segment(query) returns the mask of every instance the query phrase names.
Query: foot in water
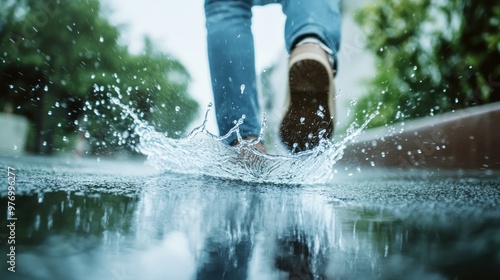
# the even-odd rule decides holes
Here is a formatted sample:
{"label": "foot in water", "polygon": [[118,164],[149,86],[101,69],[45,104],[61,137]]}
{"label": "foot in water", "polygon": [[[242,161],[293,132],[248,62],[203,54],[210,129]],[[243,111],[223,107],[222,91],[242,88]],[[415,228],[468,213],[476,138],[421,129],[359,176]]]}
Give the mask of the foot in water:
{"label": "foot in water", "polygon": [[332,136],[334,128],[334,103],[335,93],[333,81],[333,75],[332,64],[327,52],[318,44],[314,43],[304,43],[297,46],[291,53],[289,64],[289,69],[287,101],[286,111],[280,125],[279,132],[280,137],[284,145],[293,153],[299,152],[311,149],[319,145],[321,139],[327,139]]}
{"label": "foot in water", "polygon": [[[261,141],[257,141],[258,139],[259,138],[254,136],[250,136],[248,137],[244,137],[243,139],[246,143],[250,143],[251,147],[252,146],[258,151],[265,154],[266,152],[267,154],[265,147]],[[237,146],[241,143],[237,140],[230,145],[233,146]]]}

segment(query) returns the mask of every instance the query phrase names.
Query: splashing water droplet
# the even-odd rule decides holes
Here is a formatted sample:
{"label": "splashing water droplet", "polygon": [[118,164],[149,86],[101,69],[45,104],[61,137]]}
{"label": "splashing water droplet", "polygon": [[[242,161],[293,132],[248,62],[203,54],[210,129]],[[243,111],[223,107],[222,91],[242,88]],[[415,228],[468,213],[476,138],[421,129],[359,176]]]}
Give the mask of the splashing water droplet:
{"label": "splashing water droplet", "polygon": [[[232,129],[225,136],[217,136],[210,133],[206,128],[207,118],[210,106],[207,110],[203,124],[191,131],[187,137],[179,139],[168,138],[167,134],[163,132],[157,132],[155,128],[142,119],[140,112],[121,103],[119,99],[111,96],[111,102],[119,106],[125,115],[133,120],[133,135],[139,138],[136,146],[136,150],[147,156],[147,163],[162,170],[182,173],[213,176],[228,179],[234,179],[252,182],[261,182],[313,184],[324,182],[333,178],[334,174],[339,172],[333,166],[343,155],[343,150],[348,142],[352,141],[366,126],[368,122],[360,126],[355,126],[344,139],[334,142],[326,139],[316,148],[296,154],[279,155],[257,154],[251,143],[256,141],[243,141],[241,145],[231,148],[224,141],[230,137],[236,135],[240,140],[239,127],[243,122],[244,116],[237,121]],[[251,161],[241,160],[241,155],[234,151],[238,150],[248,150],[248,155],[256,158]],[[260,134],[264,135],[265,120]],[[376,114],[369,116],[368,121],[374,118]],[[231,169],[226,169],[227,163],[231,164]],[[295,149],[299,146],[294,143]],[[173,132],[178,135],[180,131]]]}
{"label": "splashing water droplet", "polygon": [[243,94],[245,89],[245,84],[243,84],[240,86],[241,94]]}

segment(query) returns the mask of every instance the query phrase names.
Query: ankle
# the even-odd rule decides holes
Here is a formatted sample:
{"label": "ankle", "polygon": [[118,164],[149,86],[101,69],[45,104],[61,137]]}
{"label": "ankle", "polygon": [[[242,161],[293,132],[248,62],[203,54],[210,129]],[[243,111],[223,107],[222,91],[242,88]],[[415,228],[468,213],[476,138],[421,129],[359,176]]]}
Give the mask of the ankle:
{"label": "ankle", "polygon": [[294,45],[293,49],[305,44],[314,44],[318,46],[325,51],[331,66],[333,70],[334,68],[335,61],[334,57],[334,53],[331,48],[330,48],[326,45],[319,39],[315,36],[308,36],[301,39]]}

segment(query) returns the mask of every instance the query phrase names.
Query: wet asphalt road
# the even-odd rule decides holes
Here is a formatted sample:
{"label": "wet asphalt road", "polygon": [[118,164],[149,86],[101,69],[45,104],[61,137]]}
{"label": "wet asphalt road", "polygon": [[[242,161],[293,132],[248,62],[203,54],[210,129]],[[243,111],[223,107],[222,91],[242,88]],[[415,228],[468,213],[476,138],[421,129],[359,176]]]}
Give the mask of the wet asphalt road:
{"label": "wet asphalt road", "polygon": [[[31,157],[10,158],[0,156],[1,175],[0,206],[3,214],[0,218],[0,251],[2,256],[1,279],[500,279],[500,174],[492,171],[406,171],[367,169],[351,176],[340,173],[331,183],[322,185],[286,185],[260,184],[160,172],[137,161]],[[15,209],[9,209],[8,177],[15,177]],[[12,258],[11,239],[14,239],[15,263],[7,262]],[[14,238],[8,226],[15,221]],[[16,273],[9,271],[14,263]]]}

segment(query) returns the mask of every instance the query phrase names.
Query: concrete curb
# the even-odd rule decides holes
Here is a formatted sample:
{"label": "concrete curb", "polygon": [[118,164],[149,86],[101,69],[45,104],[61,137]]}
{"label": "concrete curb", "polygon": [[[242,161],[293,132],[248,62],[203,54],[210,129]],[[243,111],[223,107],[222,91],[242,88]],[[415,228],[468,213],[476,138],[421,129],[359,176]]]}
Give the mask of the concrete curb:
{"label": "concrete curb", "polygon": [[411,121],[402,124],[398,124],[388,127],[374,129],[365,131],[362,135],[347,145],[344,155],[340,163],[350,165],[375,165],[379,167],[413,168],[417,167],[445,169],[489,169],[500,170],[500,103],[493,103]]}

